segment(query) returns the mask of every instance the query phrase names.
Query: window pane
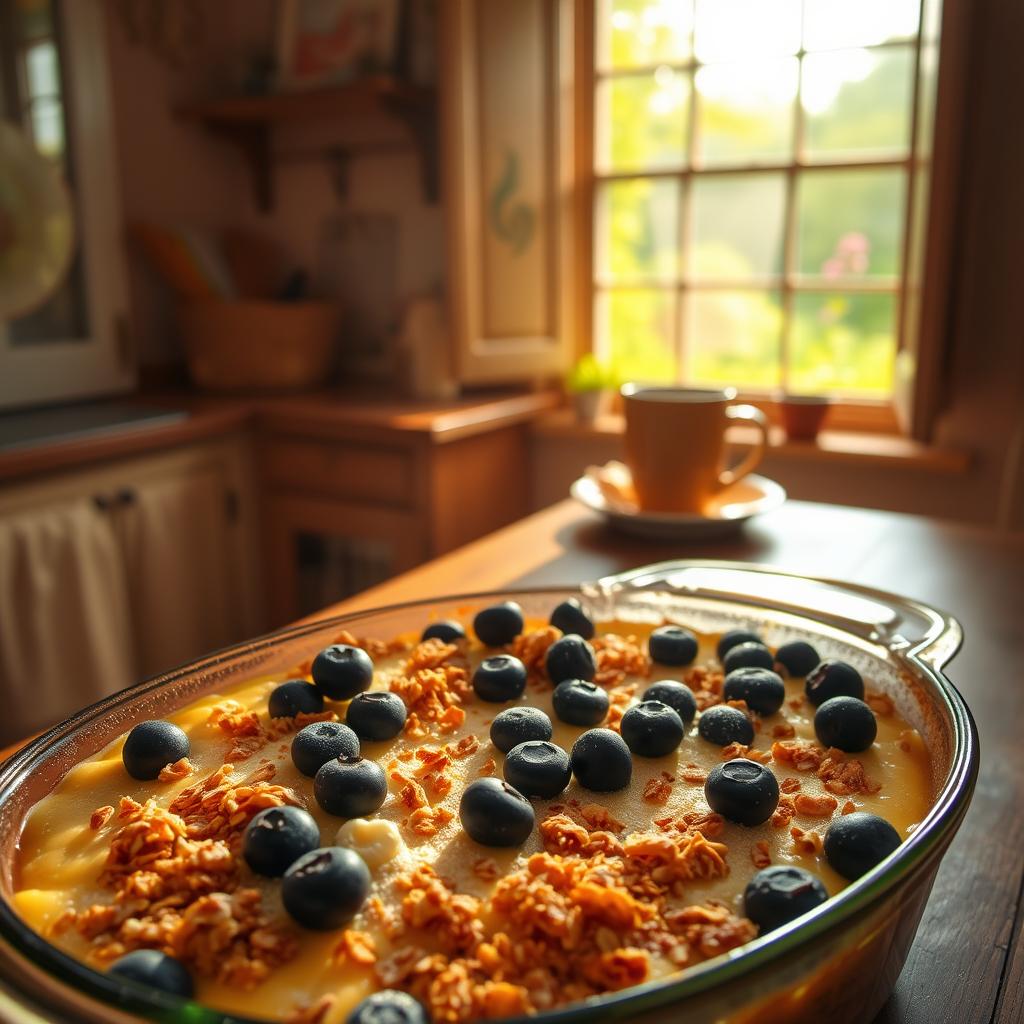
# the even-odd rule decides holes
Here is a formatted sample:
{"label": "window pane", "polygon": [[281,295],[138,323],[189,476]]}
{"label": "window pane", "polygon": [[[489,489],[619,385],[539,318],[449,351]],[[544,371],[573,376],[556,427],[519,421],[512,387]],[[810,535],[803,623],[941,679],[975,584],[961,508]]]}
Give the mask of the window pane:
{"label": "window pane", "polygon": [[603,281],[674,280],[678,275],[679,210],[678,206],[679,184],[675,181],[641,179],[607,183],[601,187],[598,198],[595,238],[599,279]]}
{"label": "window pane", "polygon": [[26,76],[29,96],[33,98],[45,96],[58,96],[60,92],[59,67],[57,51],[52,40],[31,46],[25,53]]}
{"label": "window pane", "polygon": [[917,33],[920,10],[920,0],[805,0],[804,29],[804,45],[806,49],[819,49],[874,45],[893,39],[914,37]]}
{"label": "window pane", "polygon": [[734,292],[730,291],[695,291],[688,294],[684,344],[687,381],[696,384],[728,385],[761,388],[774,388],[780,384],[780,345],[782,318],[781,296],[775,291]]}
{"label": "window pane", "polygon": [[42,154],[49,157],[60,157],[64,149],[64,140],[62,106],[58,100],[42,99],[34,101],[30,111],[32,136],[37,147]]}
{"label": "window pane", "polygon": [[916,143],[919,157],[927,161],[931,157],[934,137],[936,100],[937,96],[939,51],[935,44],[925,44],[921,46],[919,68],[919,100]]}
{"label": "window pane", "polygon": [[598,35],[597,50],[597,65],[602,68],[617,68],[653,65],[662,62],[679,62],[689,57],[693,14],[691,0],[600,0],[597,15]]}
{"label": "window pane", "polygon": [[697,151],[703,164],[740,163],[755,163],[760,160],[787,160],[792,156],[793,106],[798,84],[798,62],[794,57],[778,60],[701,67],[695,75],[698,98],[697,131]]}
{"label": "window pane", "polygon": [[804,171],[798,179],[798,268],[801,273],[835,278],[873,276],[895,276],[899,274],[905,198],[905,172],[901,170]]}
{"label": "window pane", "polygon": [[810,55],[804,58],[801,99],[805,114],[805,149],[809,157],[853,155],[863,156],[867,153],[904,154],[909,148],[914,63],[911,47],[877,50],[854,49]]}
{"label": "window pane", "polygon": [[18,32],[22,40],[52,35],[54,30],[52,4],[51,0],[15,0],[14,7]]}
{"label": "window pane", "polygon": [[599,171],[679,168],[685,160],[690,88],[688,76],[662,66],[654,75],[640,75],[606,80],[598,84],[595,105],[596,162]]}
{"label": "window pane", "polygon": [[668,382],[676,379],[677,370],[674,344],[675,292],[670,290],[625,290],[599,293],[596,298],[595,321],[598,355],[613,365],[620,374],[633,380],[648,382]]}
{"label": "window pane", "polygon": [[696,278],[736,279],[781,273],[784,229],[785,176],[779,172],[746,175],[697,176],[692,183],[692,239],[689,254],[689,271]]}
{"label": "window pane", "polygon": [[694,48],[698,59],[706,62],[737,59],[748,54],[759,57],[796,53],[800,46],[801,0],[697,0],[696,7]]}
{"label": "window pane", "polygon": [[896,340],[894,315],[895,296],[887,294],[804,294],[795,295],[789,379],[789,389],[795,393],[839,392],[857,396],[884,397],[892,392]]}

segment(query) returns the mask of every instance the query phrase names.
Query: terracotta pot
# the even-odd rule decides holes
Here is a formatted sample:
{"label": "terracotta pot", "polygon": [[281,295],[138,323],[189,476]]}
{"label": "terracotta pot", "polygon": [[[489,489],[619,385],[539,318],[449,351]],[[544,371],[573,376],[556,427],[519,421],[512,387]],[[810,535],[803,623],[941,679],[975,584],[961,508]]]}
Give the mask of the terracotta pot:
{"label": "terracotta pot", "polygon": [[789,440],[814,441],[821,428],[831,404],[831,399],[823,396],[787,396],[778,400],[782,422]]}

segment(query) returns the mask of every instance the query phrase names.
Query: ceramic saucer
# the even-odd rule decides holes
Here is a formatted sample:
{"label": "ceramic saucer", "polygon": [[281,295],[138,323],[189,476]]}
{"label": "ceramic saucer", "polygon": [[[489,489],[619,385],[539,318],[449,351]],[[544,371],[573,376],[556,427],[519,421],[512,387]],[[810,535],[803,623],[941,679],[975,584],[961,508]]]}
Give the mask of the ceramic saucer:
{"label": "ceramic saucer", "polygon": [[622,481],[623,466],[611,463],[609,467],[591,468],[571,485],[570,492],[575,499],[588,508],[606,518],[610,525],[623,532],[642,538],[664,540],[694,540],[718,538],[736,532],[750,519],[779,507],[786,499],[786,492],[781,485],[765,477],[751,474],[724,490],[706,507],[704,514],[649,512],[640,511],[630,500],[616,500],[614,485],[610,486],[604,474],[605,469],[618,482]]}

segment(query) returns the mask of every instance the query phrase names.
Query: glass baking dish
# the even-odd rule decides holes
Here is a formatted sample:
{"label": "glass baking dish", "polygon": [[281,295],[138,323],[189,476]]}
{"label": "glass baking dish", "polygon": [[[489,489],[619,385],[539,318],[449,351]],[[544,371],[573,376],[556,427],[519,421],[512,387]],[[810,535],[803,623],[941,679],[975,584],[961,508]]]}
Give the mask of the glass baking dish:
{"label": "glass baking dish", "polygon": [[934,804],[924,821],[891,857],[804,918],[714,960],[699,964],[676,975],[535,1016],[546,1024],[595,1020],[662,1020],[668,1006],[691,1022],[869,1021],[888,998],[914,936],[940,860],[967,811],[978,769],[978,738],[970,712],[942,670],[961,645],[962,631],[955,619],[923,604],[880,591],[743,564],[679,561],[650,566],[581,586],[442,597],[302,624],[238,646],[127,689],[89,707],[30,743],[0,767],[0,1019],[15,1021],[188,1021],[197,1024],[220,1024],[240,1019],[194,1004],[183,1005],[154,992],[147,997],[67,956],[25,925],[10,906],[17,843],[27,812],[74,767],[141,720],[164,716],[203,695],[250,678],[287,670],[333,640],[341,629],[382,638],[420,629],[430,618],[465,617],[483,605],[510,598],[519,601],[527,616],[546,618],[554,604],[572,595],[584,597],[597,618],[649,622],[675,618],[705,632],[756,626],[773,646],[795,638],[811,639],[823,655],[847,659],[894,701],[903,717],[921,732],[932,758]]}

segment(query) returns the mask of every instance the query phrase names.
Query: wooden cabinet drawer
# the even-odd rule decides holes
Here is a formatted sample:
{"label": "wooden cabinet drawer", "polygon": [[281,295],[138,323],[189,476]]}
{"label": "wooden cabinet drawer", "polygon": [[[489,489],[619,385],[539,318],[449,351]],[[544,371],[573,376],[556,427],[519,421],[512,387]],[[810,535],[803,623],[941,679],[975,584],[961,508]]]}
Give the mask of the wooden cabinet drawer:
{"label": "wooden cabinet drawer", "polygon": [[398,448],[341,442],[326,443],[307,441],[271,441],[264,446],[263,455],[267,480],[271,484],[305,492],[337,496],[351,500],[363,500],[398,506],[411,506],[413,502],[412,457],[410,452]]}

